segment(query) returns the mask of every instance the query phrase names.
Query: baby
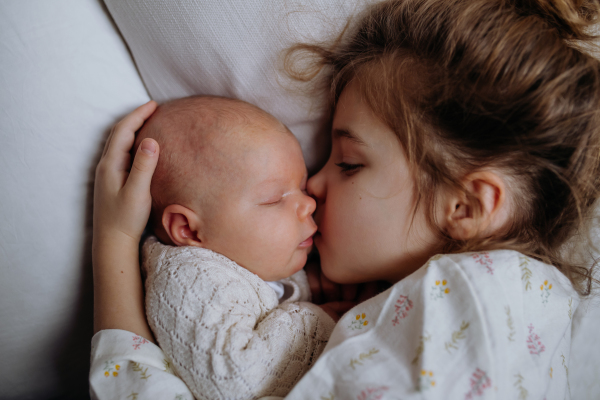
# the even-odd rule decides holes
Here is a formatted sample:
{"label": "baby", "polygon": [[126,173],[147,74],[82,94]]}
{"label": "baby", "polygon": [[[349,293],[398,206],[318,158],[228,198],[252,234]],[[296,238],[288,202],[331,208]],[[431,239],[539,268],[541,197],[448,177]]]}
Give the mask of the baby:
{"label": "baby", "polygon": [[312,237],[318,228],[311,217],[317,204],[305,192],[307,173],[299,143],[284,125],[263,110],[242,101],[213,97],[190,97],[161,105],[140,131],[137,142],[149,136],[159,142],[161,154],[151,187],[153,201],[151,223],[156,237],[149,237],[143,245],[142,264],[146,279],[146,311],[149,325],[176,372],[186,383],[197,399],[248,399],[270,395],[284,396],[314,363],[326,344],[335,322],[323,309],[309,302],[310,292],[303,268],[312,245]]}

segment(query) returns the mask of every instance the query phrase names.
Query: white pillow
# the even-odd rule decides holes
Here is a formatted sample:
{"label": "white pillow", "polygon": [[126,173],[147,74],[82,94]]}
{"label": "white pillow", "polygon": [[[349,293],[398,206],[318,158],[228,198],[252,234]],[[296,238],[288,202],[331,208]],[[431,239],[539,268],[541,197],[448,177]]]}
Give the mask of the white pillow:
{"label": "white pillow", "polygon": [[130,0],[104,0],[130,48],[151,97],[159,102],[197,94],[216,95],[242,99],[263,108],[287,125],[300,141],[309,169],[313,169],[326,158],[328,150],[324,143],[328,134],[322,131],[325,113],[314,100],[292,90],[293,84],[282,70],[281,53],[297,42],[311,42],[332,38],[345,24],[348,18],[370,1],[319,0],[279,1],[265,0],[243,1],[164,0],[160,1]]}

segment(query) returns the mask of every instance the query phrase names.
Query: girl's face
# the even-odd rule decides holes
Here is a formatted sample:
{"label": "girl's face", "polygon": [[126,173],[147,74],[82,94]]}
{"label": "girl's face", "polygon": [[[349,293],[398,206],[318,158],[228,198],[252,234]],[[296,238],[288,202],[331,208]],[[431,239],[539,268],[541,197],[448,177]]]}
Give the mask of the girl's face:
{"label": "girl's face", "polygon": [[427,224],[422,206],[413,214],[415,183],[402,147],[395,134],[375,116],[353,87],[349,85],[342,93],[335,111],[332,130],[332,152],[326,165],[307,182],[308,193],[316,198],[317,206],[315,220],[319,229],[313,240],[320,254],[322,271],[331,280],[338,283],[354,283],[381,280],[395,282],[415,271],[435,253],[436,244],[434,232]]}

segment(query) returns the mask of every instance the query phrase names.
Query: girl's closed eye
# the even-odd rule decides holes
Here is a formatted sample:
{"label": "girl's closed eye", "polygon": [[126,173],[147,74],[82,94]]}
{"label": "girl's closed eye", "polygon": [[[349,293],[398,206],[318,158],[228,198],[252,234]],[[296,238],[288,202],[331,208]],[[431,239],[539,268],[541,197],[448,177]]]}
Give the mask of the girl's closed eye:
{"label": "girl's closed eye", "polygon": [[360,170],[364,165],[362,164],[352,164],[344,162],[339,162],[341,163],[335,163],[335,165],[341,168],[341,172],[345,173],[349,176],[354,174]]}

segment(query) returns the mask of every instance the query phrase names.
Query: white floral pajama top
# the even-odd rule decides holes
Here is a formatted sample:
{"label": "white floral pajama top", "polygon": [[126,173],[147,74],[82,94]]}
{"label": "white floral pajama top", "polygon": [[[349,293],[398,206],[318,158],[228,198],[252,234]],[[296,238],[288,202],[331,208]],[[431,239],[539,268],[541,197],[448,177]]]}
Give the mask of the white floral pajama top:
{"label": "white floral pajama top", "polygon": [[[571,338],[571,319],[580,300],[568,281],[557,269],[512,251],[500,251],[435,256],[424,266],[386,291],[352,309],[337,324],[326,348],[314,366],[285,399],[351,399],[364,400],[389,399],[569,399],[568,367]],[[109,330],[100,332],[93,337],[90,379],[90,389],[93,399],[193,399],[181,380],[172,374],[159,348],[126,331]]]}

